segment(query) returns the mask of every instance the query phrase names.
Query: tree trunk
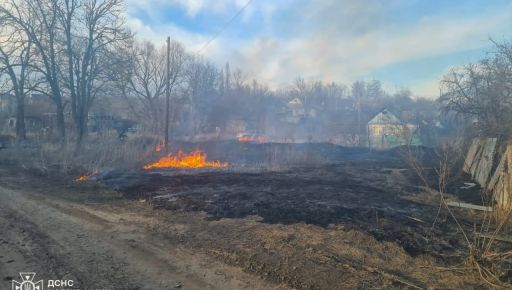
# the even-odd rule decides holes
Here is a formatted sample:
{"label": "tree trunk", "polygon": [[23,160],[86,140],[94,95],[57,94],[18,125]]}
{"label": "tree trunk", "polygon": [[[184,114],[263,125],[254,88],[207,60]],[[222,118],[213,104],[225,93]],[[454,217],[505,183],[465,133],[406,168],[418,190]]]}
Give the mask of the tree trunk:
{"label": "tree trunk", "polygon": [[56,119],[57,125],[57,129],[58,137],[62,140],[60,141],[64,141],[65,135],[65,128],[64,111],[64,107],[61,100],[60,99],[56,100],[55,99],[56,107],[56,113],[57,121]]}
{"label": "tree trunk", "polygon": [[86,136],[87,132],[87,120],[88,112],[85,112],[85,108],[82,107],[78,109],[78,119],[76,120],[77,138],[77,143],[80,144],[83,140],[84,136]]}
{"label": "tree trunk", "polygon": [[17,99],[16,110],[16,142],[20,143],[21,142],[26,140],[26,133],[25,118],[24,97],[22,94],[21,96],[17,96],[16,101]]}

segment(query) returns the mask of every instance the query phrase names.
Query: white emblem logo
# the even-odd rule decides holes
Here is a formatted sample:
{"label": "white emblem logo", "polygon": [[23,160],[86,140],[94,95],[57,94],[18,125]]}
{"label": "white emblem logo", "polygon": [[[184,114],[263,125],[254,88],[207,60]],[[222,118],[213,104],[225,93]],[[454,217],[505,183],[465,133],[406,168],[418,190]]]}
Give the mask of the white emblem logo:
{"label": "white emblem logo", "polygon": [[37,273],[31,272],[20,272],[19,274],[23,282],[19,282],[15,280],[12,281],[12,290],[43,290],[43,280],[42,280],[35,282],[33,280],[36,274]]}

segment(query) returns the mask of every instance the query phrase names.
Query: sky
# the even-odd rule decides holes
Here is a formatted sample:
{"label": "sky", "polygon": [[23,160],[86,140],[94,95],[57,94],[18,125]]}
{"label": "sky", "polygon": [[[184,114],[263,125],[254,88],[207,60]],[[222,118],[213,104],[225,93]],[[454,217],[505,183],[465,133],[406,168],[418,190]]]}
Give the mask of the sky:
{"label": "sky", "polygon": [[[127,0],[127,23],[140,39],[150,40],[162,46],[167,36],[182,42],[190,52],[198,53],[221,66],[229,61],[231,69],[240,67],[247,79],[255,79],[274,88],[290,86],[299,77],[309,80],[335,81],[349,85],[356,80],[380,80],[386,89],[391,91],[408,88],[418,97],[436,98],[439,94],[439,81],[451,68],[477,61],[493,50],[490,40],[512,40],[512,1],[492,0],[293,0],[253,0],[246,6],[248,0]],[[233,22],[225,26],[245,5],[246,7]]]}

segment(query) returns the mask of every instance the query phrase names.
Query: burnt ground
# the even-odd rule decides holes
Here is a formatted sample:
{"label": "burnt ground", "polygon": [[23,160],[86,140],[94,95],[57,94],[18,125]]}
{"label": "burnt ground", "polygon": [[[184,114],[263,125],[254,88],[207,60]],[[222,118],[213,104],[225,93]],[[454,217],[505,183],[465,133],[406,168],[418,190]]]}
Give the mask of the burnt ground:
{"label": "burnt ground", "polygon": [[[320,168],[302,168],[286,173],[268,173],[252,174],[230,173],[208,173],[175,177],[157,177],[152,179],[152,184],[162,184],[161,188],[150,193],[142,191],[144,195],[151,194],[151,201],[155,207],[176,210],[206,211],[213,218],[242,218],[252,215],[256,215],[262,218],[261,222],[283,224],[304,223],[326,227],[330,224],[341,224],[366,230],[379,240],[396,241],[412,254],[423,253],[426,249],[429,226],[433,220],[432,207],[415,203],[402,199],[400,195],[406,193],[400,184],[393,184],[385,177],[378,178],[378,173],[365,170],[365,174],[370,180],[358,177],[348,172],[344,166],[354,169],[353,165],[344,165],[337,164]],[[131,196],[141,195],[140,188],[134,192],[128,189],[127,194]],[[385,174],[398,175],[393,169],[385,169]],[[452,248],[451,243],[440,243],[441,248]]]}
{"label": "burnt ground", "polygon": [[[212,160],[228,161],[232,165],[230,169],[207,170],[185,170],[161,169],[146,171],[137,170],[132,172],[110,172],[98,179],[107,187],[117,189],[129,198],[149,200],[154,208],[173,210],[206,212],[210,219],[233,218],[243,218],[254,215],[260,217],[263,223],[287,225],[297,223],[311,224],[322,227],[341,224],[347,227],[366,231],[378,240],[396,242],[412,256],[427,253],[453,262],[459,255],[458,250],[465,246],[459,234],[445,212],[437,213],[439,201],[431,194],[429,203],[419,202],[408,197],[424,190],[424,185],[403,155],[406,148],[384,151],[372,151],[362,148],[346,148],[329,144],[253,144],[228,142],[226,143],[180,144],[181,148],[199,148],[208,152]],[[424,166],[425,173],[435,186],[436,178],[432,168],[436,163],[434,150],[417,147],[413,153]],[[458,199],[471,203],[478,198],[478,192],[473,189],[471,193],[457,190]],[[270,164],[279,170],[258,167],[256,171],[250,166]],[[461,179],[450,186],[456,191]],[[311,165],[293,164],[297,160]],[[469,226],[473,222],[460,219]],[[435,219],[436,226],[432,227]]]}
{"label": "burnt ground", "polygon": [[[143,170],[121,171],[105,169],[85,184],[72,183],[70,177],[50,172],[36,178],[30,170],[15,173],[13,168],[1,172],[10,179],[0,179],[0,197],[19,198],[21,206],[7,208],[19,214],[34,211],[33,197],[40,205],[35,211],[46,217],[43,222],[55,223],[53,210],[73,215],[70,226],[64,217],[56,219],[59,225],[42,225],[38,215],[31,221],[42,235],[51,237],[58,227],[77,232],[78,242],[72,239],[65,245],[66,253],[74,253],[78,269],[66,264],[81,282],[94,278],[89,276],[88,260],[94,259],[94,267],[101,266],[102,288],[117,283],[116,277],[132,277],[123,282],[126,288],[139,289],[141,279],[157,278],[167,285],[184,282],[184,289],[230,289],[267,289],[271,287],[306,289],[428,288],[475,289],[483,285],[476,275],[463,267],[466,251],[462,237],[444,210],[438,214],[439,196],[421,189],[422,184],[398,151],[374,152],[356,148],[349,149],[331,145],[305,146],[275,145],[228,144],[231,150],[208,149],[208,144],[192,145],[211,153],[211,159],[227,160],[220,155],[228,156],[232,168],[215,170]],[[101,239],[102,251],[108,252],[118,264],[112,266],[102,256],[95,259],[95,236],[109,235],[115,244]],[[432,178],[432,153],[422,148],[423,163]],[[192,261],[214,258],[208,265],[182,262],[192,257],[181,253],[183,249],[194,254]],[[463,226],[472,227],[471,215],[460,213]],[[49,241],[41,251],[47,255],[59,247]],[[461,192],[452,199],[468,200],[475,195]],[[90,222],[101,221],[101,228],[91,233]],[[175,253],[179,253],[163,262],[161,251]],[[164,262],[174,264],[171,273],[166,273]],[[50,201],[52,211],[43,210]],[[135,272],[142,269],[146,276],[142,277]],[[256,276],[244,276],[237,269]],[[266,169],[262,164],[270,161],[270,166]],[[10,227],[17,227],[15,221],[10,221]],[[157,251],[148,245],[159,245]],[[58,268],[47,272],[60,273]]]}

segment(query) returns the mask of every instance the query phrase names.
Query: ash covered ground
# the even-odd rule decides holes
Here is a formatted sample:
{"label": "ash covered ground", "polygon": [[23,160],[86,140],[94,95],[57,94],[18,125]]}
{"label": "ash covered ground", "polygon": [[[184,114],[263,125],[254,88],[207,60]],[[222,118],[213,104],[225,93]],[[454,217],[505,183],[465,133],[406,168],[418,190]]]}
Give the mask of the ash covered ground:
{"label": "ash covered ground", "polygon": [[[470,272],[451,270],[456,265],[461,265],[467,254],[462,236],[444,209],[439,210],[439,195],[427,191],[403,155],[403,149],[373,152],[359,148],[347,148],[326,144],[251,144],[234,142],[196,144],[172,144],[177,148],[189,151],[198,148],[208,153],[208,159],[229,162],[229,168],[188,170],[166,169],[143,170],[141,166],[132,170],[102,169],[84,183],[73,182],[71,177],[52,170],[42,172],[5,162],[0,164],[0,224],[6,226],[8,234],[0,237],[0,275],[5,286],[22,270],[31,269],[43,277],[69,277],[82,286],[92,288],[121,286],[126,289],[363,289],[371,288],[398,289],[420,288],[469,289],[481,287],[482,282]],[[433,168],[437,162],[433,150],[417,147],[414,152],[434,186],[436,178]],[[459,180],[451,186],[454,194],[447,197],[469,202],[478,192],[458,189],[463,180]],[[472,228],[472,215],[463,210],[455,210],[463,227]],[[162,156],[155,153],[153,162]]]}
{"label": "ash covered ground", "polygon": [[[128,172],[109,172],[99,179],[106,187],[118,190],[129,198],[148,200],[154,208],[187,211],[205,211],[211,219],[257,217],[264,223],[283,224],[305,223],[323,227],[340,224],[349,227],[363,230],[379,240],[396,242],[412,255],[428,253],[448,259],[463,245],[454,226],[446,215],[437,213],[439,200],[431,197],[429,201],[418,202],[416,194],[425,190],[425,185],[410,166],[407,156],[410,149],[405,147],[384,151],[371,151],[365,148],[350,148],[327,144],[260,144],[233,142],[212,142],[199,144],[181,143],[180,148],[199,148],[209,153],[209,159],[230,162],[230,168],[197,170],[169,169],[139,170]],[[429,175],[433,185],[436,181],[433,167],[436,163],[436,153],[430,149],[419,147],[410,152],[423,166],[424,174]],[[463,200],[470,200],[478,194],[464,192],[457,197]],[[432,227],[435,219],[436,226]]]}

